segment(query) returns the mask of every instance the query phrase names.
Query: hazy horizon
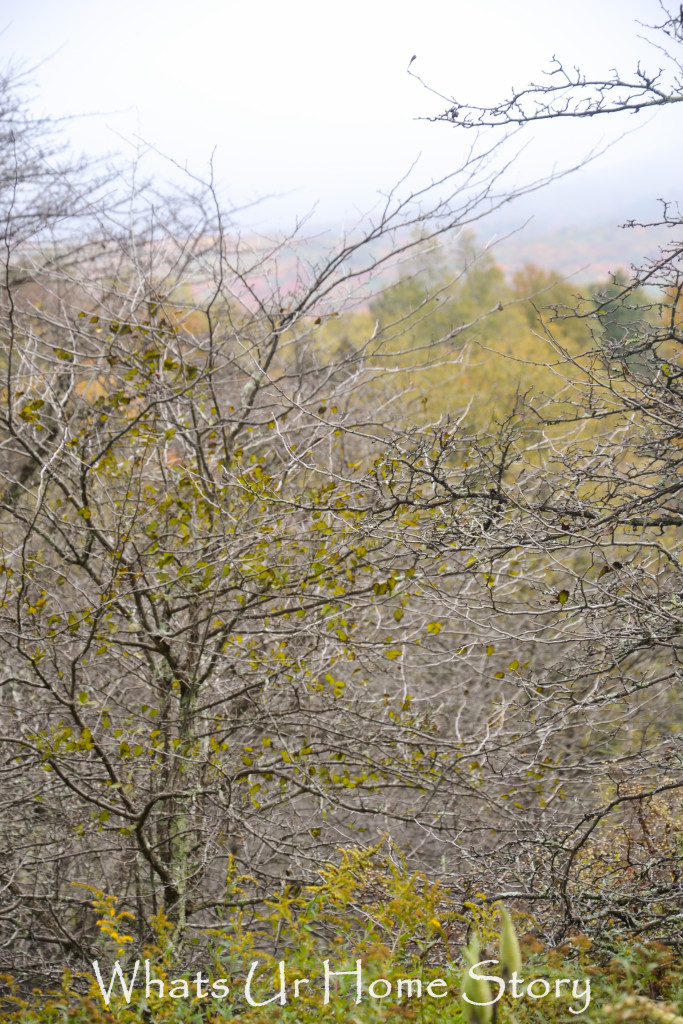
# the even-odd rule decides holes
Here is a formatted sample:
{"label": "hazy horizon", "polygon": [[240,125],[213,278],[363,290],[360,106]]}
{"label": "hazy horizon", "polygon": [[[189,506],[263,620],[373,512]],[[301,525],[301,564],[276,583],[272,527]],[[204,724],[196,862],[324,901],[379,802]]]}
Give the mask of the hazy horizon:
{"label": "hazy horizon", "polygon": [[[34,86],[33,108],[48,115],[69,117],[65,130],[73,149],[96,155],[112,151],[140,157],[152,176],[178,178],[183,167],[205,179],[211,159],[218,190],[229,204],[248,207],[234,216],[244,230],[287,231],[309,213],[311,228],[351,225],[414,167],[402,193],[441,178],[459,164],[472,141],[470,133],[427,120],[446,105],[420,82],[439,92],[463,100],[492,102],[541,75],[554,55],[591,73],[607,73],[614,65],[629,73],[638,61],[655,68],[662,56],[642,38],[641,22],[662,21],[657,0],[579,0],[570,9],[533,0],[512,6],[500,0],[486,0],[474,10],[469,4],[426,0],[418,11],[408,2],[365,4],[352,0],[340,11],[303,0],[284,7],[271,0],[247,7],[232,0],[197,0],[190,11],[184,4],[122,0],[115,13],[82,0],[67,0],[58,7],[46,0],[11,0],[5,6],[4,46],[8,61],[23,64]],[[630,219],[649,220],[658,216],[657,198],[679,201],[683,108],[673,107],[645,116],[623,116],[547,124],[519,134],[508,147],[521,152],[500,185],[511,190],[565,167],[581,169],[507,207],[477,229],[480,237],[507,232],[533,218],[523,236],[618,224]],[[603,155],[581,166],[589,152],[607,148]]]}

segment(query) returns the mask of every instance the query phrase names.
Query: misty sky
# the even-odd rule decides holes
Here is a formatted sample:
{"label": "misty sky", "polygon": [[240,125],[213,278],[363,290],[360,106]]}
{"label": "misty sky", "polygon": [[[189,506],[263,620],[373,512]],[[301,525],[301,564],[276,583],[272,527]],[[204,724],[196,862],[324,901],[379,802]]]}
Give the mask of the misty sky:
{"label": "misty sky", "polygon": [[[75,147],[97,153],[116,150],[131,154],[145,142],[203,176],[212,153],[222,192],[237,204],[264,195],[278,196],[249,215],[263,226],[282,227],[317,204],[316,218],[323,222],[339,221],[369,207],[419,160],[414,172],[416,184],[441,176],[456,166],[471,138],[449,126],[418,119],[439,112],[445,105],[405,71],[411,55],[418,55],[411,69],[433,88],[462,100],[493,100],[538,76],[553,54],[596,75],[614,66],[630,72],[639,58],[646,67],[659,67],[660,55],[640,38],[637,22],[663,20],[657,0],[517,0],[419,0],[347,0],[343,4],[311,0],[182,0],[121,0],[111,5],[85,0],[4,0],[0,6],[4,58],[32,69],[36,109],[51,115],[78,115],[66,129]],[[629,132],[610,152],[564,183],[529,199],[520,214],[534,212],[548,223],[567,224],[582,218],[617,220],[654,214],[656,197],[679,199],[683,105],[647,117],[623,116],[578,124],[563,122],[535,132],[509,179],[515,185],[557,167],[574,164],[593,147]],[[161,159],[153,158],[155,172],[166,173]]]}

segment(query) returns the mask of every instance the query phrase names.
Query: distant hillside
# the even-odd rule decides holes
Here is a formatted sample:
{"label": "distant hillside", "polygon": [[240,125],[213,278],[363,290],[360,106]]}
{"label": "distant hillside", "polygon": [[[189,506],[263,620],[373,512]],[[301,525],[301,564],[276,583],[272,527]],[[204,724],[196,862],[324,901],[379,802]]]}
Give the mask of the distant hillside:
{"label": "distant hillside", "polygon": [[[622,228],[613,223],[579,224],[569,227],[543,227],[540,218],[516,231],[502,218],[486,220],[486,232],[480,230],[478,238],[480,247],[489,249],[495,261],[509,277],[529,263],[547,271],[553,271],[580,284],[607,280],[611,273],[643,264],[647,257],[656,256],[659,245],[670,241],[669,234],[660,229]],[[286,301],[314,278],[325,259],[345,235],[341,225],[319,226],[311,234],[280,241],[277,257],[278,301]],[[374,246],[366,245],[363,252],[379,261],[375,274],[362,273],[363,262],[357,253],[351,253],[339,269],[350,274],[344,287],[348,306],[362,307],[377,290],[394,282],[398,273],[410,271],[410,262],[392,260],[383,265],[383,244],[377,241]],[[254,295],[264,298],[272,291],[272,281],[262,261],[275,243],[273,237],[246,235],[234,242],[233,259],[242,266],[244,277],[235,286],[235,293],[249,306]],[[206,265],[211,263],[210,246],[193,284],[193,292],[196,299],[207,291]]]}
{"label": "distant hillside", "polygon": [[[579,281],[590,281],[606,278],[613,271],[641,264],[646,257],[655,255],[659,245],[669,241],[668,234],[660,229],[623,228],[611,223],[565,227],[546,231],[539,224],[533,223],[526,228],[496,243],[494,235],[488,237],[494,244],[495,259],[508,274],[530,262],[548,270],[554,270]],[[504,235],[504,230],[499,230],[499,235]]]}

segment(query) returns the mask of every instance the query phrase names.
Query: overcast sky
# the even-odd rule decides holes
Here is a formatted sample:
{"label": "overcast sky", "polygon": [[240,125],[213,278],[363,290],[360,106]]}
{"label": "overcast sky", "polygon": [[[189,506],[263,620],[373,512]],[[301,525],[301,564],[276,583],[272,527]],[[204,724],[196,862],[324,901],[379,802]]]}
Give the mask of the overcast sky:
{"label": "overcast sky", "polygon": [[[516,0],[347,0],[343,3],[306,0],[117,0],[116,5],[85,0],[5,0],[0,4],[5,58],[35,68],[36,108],[52,115],[88,115],[71,122],[68,131],[76,147],[94,152],[129,149],[140,138],[202,175],[215,148],[214,165],[224,193],[237,202],[274,193],[281,197],[262,207],[257,216],[275,228],[317,205],[317,220],[333,222],[371,206],[379,191],[386,190],[419,158],[416,181],[441,176],[456,165],[471,138],[448,125],[421,120],[444,106],[405,70],[414,53],[413,71],[433,88],[462,100],[493,100],[538,76],[553,54],[594,74],[616,66],[630,71],[639,57],[646,67],[658,67],[660,56],[640,38],[637,22],[662,20],[658,0]],[[598,142],[615,139],[624,129],[632,132],[600,160],[528,207],[566,224],[581,216],[622,219],[654,212],[655,197],[680,198],[683,110],[677,106],[648,118],[629,115],[575,125],[565,122],[537,132],[512,176],[518,183],[555,165],[572,164]]]}

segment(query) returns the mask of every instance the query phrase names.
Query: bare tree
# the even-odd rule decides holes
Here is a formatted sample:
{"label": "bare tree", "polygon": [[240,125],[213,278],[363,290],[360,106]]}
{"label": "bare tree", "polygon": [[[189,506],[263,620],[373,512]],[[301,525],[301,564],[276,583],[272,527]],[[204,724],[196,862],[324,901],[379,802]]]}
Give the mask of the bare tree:
{"label": "bare tree", "polygon": [[[493,780],[508,783],[508,823],[499,832],[508,859],[499,847],[492,862],[492,888],[505,863],[518,865],[518,884],[501,886],[531,901],[560,896],[566,910],[562,926],[626,926],[633,931],[672,938],[680,924],[680,845],[674,837],[683,783],[681,744],[681,489],[682,414],[680,216],[677,207],[665,203],[659,225],[670,228],[675,240],[626,279],[617,278],[606,291],[572,306],[544,310],[537,330],[548,342],[548,364],[565,384],[553,395],[527,394],[510,423],[507,445],[487,467],[479,520],[486,528],[486,560],[476,548],[470,557],[490,574],[490,616],[476,619],[482,642],[496,633],[507,654],[522,645],[509,667],[518,678],[500,706],[508,738],[484,748],[483,788],[501,798]],[[519,126],[551,119],[592,117],[678,103],[681,99],[681,12],[663,9],[664,20],[650,30],[662,68],[652,75],[639,66],[632,77],[593,78],[554,61],[547,78],[488,108],[450,99],[440,118],[463,128]],[[471,503],[476,494],[443,461],[440,473],[430,471],[447,507],[449,495]],[[558,328],[571,317],[589,327],[591,342],[579,355],[558,341]],[[472,544],[456,515],[450,530]],[[526,428],[537,424],[532,448],[525,447]],[[540,778],[554,778],[549,791]]]}
{"label": "bare tree", "polygon": [[[254,877],[254,902],[282,883],[306,881],[337,846],[392,827],[417,855],[461,751],[448,730],[442,736],[429,704],[431,670],[453,657],[433,643],[442,625],[426,582],[435,569],[433,548],[404,536],[406,508],[430,521],[439,512],[416,472],[404,503],[392,495],[393,477],[425,445],[404,414],[391,370],[453,363],[453,341],[468,324],[448,328],[426,351],[401,343],[400,325],[363,327],[353,341],[336,338],[328,324],[363,303],[374,278],[475,221],[511,196],[500,194],[486,148],[471,149],[456,174],[419,193],[387,195],[372,218],[311,265],[296,254],[296,239],[239,238],[209,182],[170,198],[112,177],[106,190],[47,163],[39,153],[11,142],[6,159],[11,195],[4,208],[5,251],[0,330],[3,373],[0,454],[2,473],[2,619],[3,883],[8,902],[5,968],[15,973],[61,971],[65,956],[78,964],[91,954],[96,936],[87,885],[118,895],[137,915],[140,943],[150,935],[149,918],[164,909],[178,951],[188,930],[207,928],[230,899],[233,863]],[[46,174],[65,205],[35,211],[27,166]],[[414,705],[408,653],[425,679],[422,698]],[[22,139],[12,126],[21,110],[9,102],[6,139]]]}
{"label": "bare tree", "polygon": [[[235,900],[234,873],[249,870],[254,904],[282,885],[307,883],[335,849],[390,833],[413,859],[449,880],[456,894],[514,895],[556,931],[620,921],[657,935],[672,934],[680,901],[680,851],[673,826],[680,807],[680,440],[681,436],[680,290],[670,253],[637,280],[667,286],[644,306],[630,284],[542,321],[553,389],[517,395],[515,407],[486,429],[476,428],[462,408],[432,424],[412,413],[406,384],[458,372],[461,338],[487,342],[479,324],[500,302],[465,319],[433,316],[427,344],[412,329],[444,296],[439,281],[414,294],[409,308],[373,318],[366,300],[391,274],[510,199],[488,168],[498,143],[481,140],[452,177],[420,193],[388,195],[373,216],[311,263],[298,254],[297,239],[238,237],[209,180],[180,197],[111,180],[107,189],[38,160],[65,204],[22,234],[18,227],[33,207],[22,199],[30,151],[10,157],[0,334],[2,342],[2,703],[4,970],[47,977],[89,958],[98,939],[85,884],[115,894],[135,913],[140,945],[149,938],[151,916],[164,909],[178,953]],[[586,325],[583,348],[568,347],[559,328],[570,313]],[[626,326],[610,336],[604,313]]]}

